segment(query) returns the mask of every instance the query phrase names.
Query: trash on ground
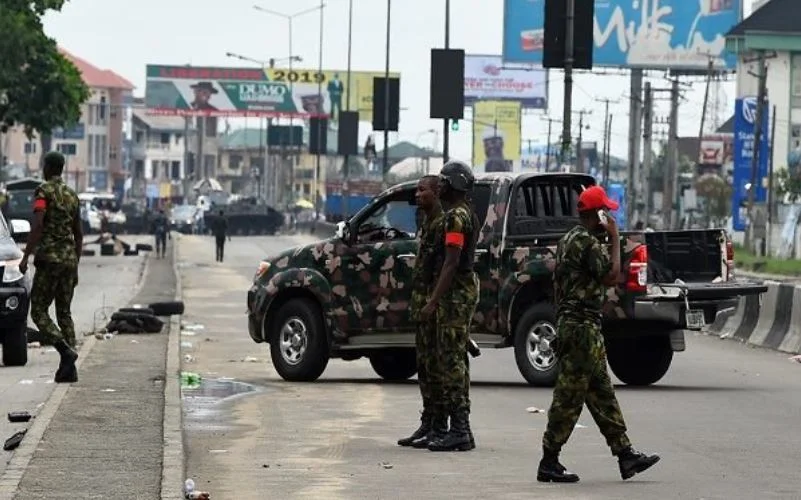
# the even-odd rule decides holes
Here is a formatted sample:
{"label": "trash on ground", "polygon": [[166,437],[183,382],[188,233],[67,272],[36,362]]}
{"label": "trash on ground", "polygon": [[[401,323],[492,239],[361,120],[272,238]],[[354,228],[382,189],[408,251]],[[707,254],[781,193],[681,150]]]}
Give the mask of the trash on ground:
{"label": "trash on ground", "polygon": [[531,406],[533,407],[527,407],[526,411],[530,413],[546,413],[546,410]]}
{"label": "trash on ground", "polygon": [[192,348],[193,346],[194,345],[190,342],[188,341],[184,341],[179,345],[183,348]]}
{"label": "trash on ground", "polygon": [[28,385],[33,384],[33,380],[29,379],[24,379],[19,381],[19,384],[26,385]]}
{"label": "trash on ground", "polygon": [[226,453],[229,451],[225,449],[212,449],[208,451],[210,452],[208,453],[219,454]]}
{"label": "trash on ground", "polygon": [[8,412],[8,418],[9,422],[15,423],[20,422],[28,422],[32,418],[29,412],[25,411],[18,411],[14,412]]}
{"label": "trash on ground", "polygon": [[113,338],[115,336],[111,333],[105,333],[103,337],[105,340],[109,340]]}
{"label": "trash on ground", "polygon": [[186,499],[201,500],[210,500],[210,493],[206,492],[199,491],[195,491],[195,482],[191,479],[186,479],[184,486],[184,496]]}
{"label": "trash on ground", "polygon": [[102,390],[100,391],[102,392],[109,393],[116,392],[116,390],[111,388],[107,388]]}
{"label": "trash on ground", "polygon": [[5,441],[3,449],[6,451],[10,451],[16,449],[19,445],[27,432],[27,428],[17,432],[10,437]]}
{"label": "trash on ground", "polygon": [[181,372],[181,384],[182,388],[195,388],[199,387],[201,382],[202,378],[199,374],[191,372]]}
{"label": "trash on ground", "polygon": [[130,341],[132,342],[130,343],[135,344],[140,343],[136,340],[134,339]]}
{"label": "trash on ground", "polygon": [[184,330],[202,330],[205,328],[204,325],[200,324],[188,323],[182,323],[181,328]]}
{"label": "trash on ground", "polygon": [[188,363],[192,363],[196,361],[195,357],[189,354],[186,354],[184,357],[184,361]]}
{"label": "trash on ground", "polygon": [[385,469],[391,469],[394,467],[393,464],[392,464],[388,462],[380,462],[379,465]]}
{"label": "trash on ground", "polygon": [[791,360],[789,361],[794,361],[800,363],[801,363],[801,355],[795,355],[797,356],[793,356],[787,359]]}
{"label": "trash on ground", "polygon": [[181,331],[181,335],[184,336],[194,336],[196,335],[196,331],[192,330],[187,330],[185,329]]}
{"label": "trash on ground", "polygon": [[250,362],[252,363],[259,362],[259,358],[249,356],[247,357],[246,357],[241,361],[246,362]]}
{"label": "trash on ground", "polygon": [[575,428],[580,429],[582,429],[587,428],[587,427],[581,424],[576,423]]}

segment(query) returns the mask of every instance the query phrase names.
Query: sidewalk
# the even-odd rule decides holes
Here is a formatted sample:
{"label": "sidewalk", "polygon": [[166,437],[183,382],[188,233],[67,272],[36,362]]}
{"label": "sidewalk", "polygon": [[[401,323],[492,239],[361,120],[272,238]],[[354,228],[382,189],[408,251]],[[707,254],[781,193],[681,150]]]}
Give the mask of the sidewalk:
{"label": "sidewalk", "polygon": [[[69,387],[35,450],[14,498],[18,500],[79,498],[90,499],[133,498],[147,500],[160,498],[163,451],[162,421],[164,409],[165,366],[169,331],[154,335],[119,335],[110,340],[98,340],[79,370],[79,382]],[[142,288],[131,303],[143,303],[174,300],[176,288],[172,251],[166,259],[151,258]],[[25,451],[21,445],[18,453]]]}

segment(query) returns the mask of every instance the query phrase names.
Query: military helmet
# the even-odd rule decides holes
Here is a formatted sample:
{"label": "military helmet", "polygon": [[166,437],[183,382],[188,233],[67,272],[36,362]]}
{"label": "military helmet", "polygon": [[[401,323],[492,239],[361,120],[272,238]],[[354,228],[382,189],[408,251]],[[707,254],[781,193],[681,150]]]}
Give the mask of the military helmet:
{"label": "military helmet", "polygon": [[468,192],[472,190],[475,179],[472,169],[466,164],[458,160],[454,160],[446,163],[442,168],[439,175],[441,180],[445,181],[452,189],[462,192]]}

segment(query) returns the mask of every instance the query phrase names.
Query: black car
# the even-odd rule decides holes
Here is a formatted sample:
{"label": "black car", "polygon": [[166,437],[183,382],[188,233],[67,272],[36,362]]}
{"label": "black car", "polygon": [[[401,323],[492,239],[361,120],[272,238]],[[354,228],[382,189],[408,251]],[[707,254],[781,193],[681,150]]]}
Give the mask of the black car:
{"label": "black car", "polygon": [[10,228],[4,216],[0,216],[0,295],[0,340],[2,344],[2,361],[5,366],[24,366],[27,362],[27,320],[30,304],[31,278],[20,271],[19,266],[23,255],[18,245],[26,239],[30,229],[30,224],[27,220],[15,219],[11,221]]}

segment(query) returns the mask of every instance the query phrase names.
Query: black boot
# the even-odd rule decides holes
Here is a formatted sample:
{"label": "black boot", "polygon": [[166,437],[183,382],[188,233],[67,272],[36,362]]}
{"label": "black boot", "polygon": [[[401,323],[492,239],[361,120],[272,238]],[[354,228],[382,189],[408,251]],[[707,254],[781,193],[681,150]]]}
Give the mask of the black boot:
{"label": "black boot", "polygon": [[60,363],[55,375],[54,380],[57,383],[72,383],[78,381],[77,369],[75,363],[78,358],[78,353],[71,348],[67,343],[60,339],[54,346],[60,355]]}
{"label": "black boot", "polygon": [[540,461],[537,474],[537,480],[541,482],[574,483],[579,481],[579,476],[567,470],[559,461],[558,454],[548,450],[544,450],[543,458]]}
{"label": "black boot", "polygon": [[424,438],[428,435],[432,428],[432,421],[433,419],[431,413],[424,411],[421,417],[421,423],[417,430],[410,436],[405,438],[399,439],[396,443],[400,446],[412,446],[414,442],[422,438]]}
{"label": "black boot", "polygon": [[435,414],[432,420],[431,430],[425,435],[415,440],[411,444],[411,446],[417,449],[423,449],[428,448],[429,443],[444,438],[448,432],[448,417],[445,415],[441,415]]}
{"label": "black boot", "polygon": [[468,451],[474,448],[470,438],[469,413],[466,411],[461,411],[451,415],[451,427],[448,433],[442,438],[430,442],[427,448],[431,451]]}
{"label": "black boot", "polygon": [[641,452],[635,450],[630,446],[618,454],[619,468],[622,479],[625,480],[630,478],[637,474],[645,471],[658,462],[661,458],[657,455],[647,455]]}

